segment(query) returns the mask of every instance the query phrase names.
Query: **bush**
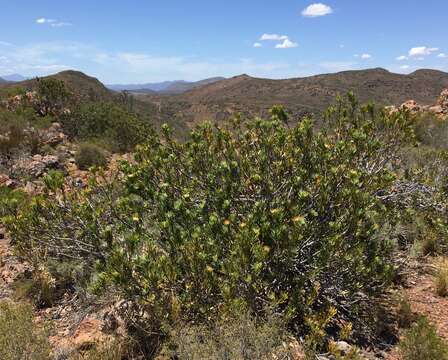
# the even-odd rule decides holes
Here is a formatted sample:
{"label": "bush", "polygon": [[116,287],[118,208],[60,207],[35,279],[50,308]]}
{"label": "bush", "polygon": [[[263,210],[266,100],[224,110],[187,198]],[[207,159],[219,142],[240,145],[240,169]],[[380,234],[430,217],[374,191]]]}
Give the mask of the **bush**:
{"label": "bush", "polygon": [[0,222],[2,217],[9,216],[16,216],[20,208],[24,205],[28,198],[26,194],[20,190],[14,190],[7,187],[0,187]]}
{"label": "bush", "polygon": [[188,323],[207,324],[236,308],[262,318],[267,303],[286,317],[297,331],[309,331],[308,319],[330,307],[335,309],[334,317],[320,331],[328,331],[341,319],[352,322],[355,330],[361,305],[383,291],[389,283],[394,271],[390,254],[391,246],[388,235],[379,232],[385,221],[389,221],[390,209],[378,197],[392,187],[395,176],[392,170],[397,148],[409,135],[409,121],[404,112],[388,116],[369,107],[360,109],[351,95],[348,102],[341,102],[327,113],[331,127],[315,132],[311,120],[305,119],[292,128],[284,126],[282,113],[276,109],[269,120],[255,120],[243,124],[237,120],[227,129],[205,124],[196,128],[187,142],[174,141],[168,128],[164,127],[162,137],[153,134],[137,151],[135,164],[123,163],[120,181],[106,181],[55,200],[51,197],[40,197],[21,211],[21,216],[7,223],[8,229],[15,237],[17,252],[42,262],[48,259],[83,259],[85,268],[95,277],[94,290],[107,291],[111,287],[142,308],[140,315],[159,329],[152,333],[163,334],[164,324],[180,320]]}
{"label": "bush", "polygon": [[32,310],[30,306],[24,304],[14,305],[4,301],[0,303],[0,358],[3,360],[21,360],[25,359],[34,360],[46,360],[50,359],[50,348],[45,331],[41,330],[33,323]]}
{"label": "bush", "polygon": [[448,262],[444,262],[446,263],[441,264],[435,278],[435,283],[436,293],[440,296],[444,297],[448,296]]}
{"label": "bush", "polygon": [[87,170],[91,167],[103,167],[107,165],[107,159],[105,155],[105,151],[100,147],[92,143],[84,143],[79,145],[79,148],[75,156],[75,161],[79,169],[83,170]]}
{"label": "bush", "polygon": [[436,329],[429,322],[426,318],[422,317],[413,325],[411,329],[406,332],[400,343],[400,350],[404,360],[448,360],[448,346],[437,334]]}
{"label": "bush", "polygon": [[189,324],[179,325],[171,334],[169,346],[173,350],[165,350],[165,355],[182,360],[215,360],[238,359],[245,360],[274,358],[274,354],[279,358],[288,358],[287,355],[292,351],[284,345],[288,338],[283,324],[277,319],[272,318],[259,324],[247,314],[243,314],[238,317],[233,317],[221,322],[213,324],[209,327],[197,326]]}
{"label": "bush", "polygon": [[142,143],[151,132],[149,124],[144,122],[134,115],[128,112],[121,107],[110,103],[93,103],[78,107],[70,114],[64,115],[61,120],[65,133],[72,138],[82,140],[93,140],[107,147],[110,151],[117,152],[124,152],[131,151],[138,144]]}
{"label": "bush", "polygon": [[398,301],[398,307],[397,312],[398,324],[400,328],[409,328],[416,319],[416,315],[413,313],[409,299],[405,296],[401,296]]}
{"label": "bush", "polygon": [[24,145],[25,145],[26,137],[25,131],[26,123],[23,118],[14,113],[12,113],[5,111],[0,108],[0,155],[10,155],[12,151]]}
{"label": "bush", "polygon": [[36,105],[36,110],[40,116],[55,115],[60,114],[69,100],[70,95],[68,91],[65,86],[64,82],[55,78],[37,78],[37,87],[38,101]]}

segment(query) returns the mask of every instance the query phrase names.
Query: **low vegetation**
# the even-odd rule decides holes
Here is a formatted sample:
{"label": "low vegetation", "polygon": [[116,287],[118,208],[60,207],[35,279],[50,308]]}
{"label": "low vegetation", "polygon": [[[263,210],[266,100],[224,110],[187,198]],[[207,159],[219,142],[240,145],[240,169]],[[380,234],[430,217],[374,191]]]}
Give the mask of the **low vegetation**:
{"label": "low vegetation", "polygon": [[75,160],[77,165],[79,169],[87,170],[91,167],[104,167],[107,163],[107,159],[104,150],[99,146],[92,143],[83,143],[79,145],[79,148],[76,153]]}
{"label": "low vegetation", "polygon": [[32,309],[29,305],[21,304],[16,305],[3,301],[0,304],[0,358],[3,360],[21,360],[25,359],[34,360],[48,360],[50,357],[50,346],[47,339],[47,333],[34,324]]}
{"label": "low vegetation", "polygon": [[400,343],[400,349],[403,360],[444,360],[448,359],[448,346],[438,335],[434,326],[430,324],[428,320],[424,317],[421,317],[405,334]]}
{"label": "low vegetation", "polygon": [[447,262],[440,264],[440,270],[439,268],[435,277],[435,284],[436,292],[439,296],[446,297],[448,296],[448,264]]}
{"label": "low vegetation", "polygon": [[61,118],[61,122],[66,134],[73,139],[85,141],[94,141],[102,145],[109,150],[115,152],[126,152],[130,151],[138,144],[144,142],[151,132],[149,124],[142,121],[135,115],[120,106],[105,102],[103,103],[92,103],[79,105],[72,111]]}

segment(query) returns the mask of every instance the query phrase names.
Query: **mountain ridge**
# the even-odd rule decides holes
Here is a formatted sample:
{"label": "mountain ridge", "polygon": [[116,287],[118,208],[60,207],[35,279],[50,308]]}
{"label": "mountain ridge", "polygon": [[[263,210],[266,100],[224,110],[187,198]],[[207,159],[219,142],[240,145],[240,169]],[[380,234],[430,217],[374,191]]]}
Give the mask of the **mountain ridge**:
{"label": "mountain ridge", "polygon": [[[354,70],[296,78],[275,80],[252,77],[244,74],[195,88],[180,94],[167,96],[162,94],[141,95],[139,99],[155,104],[161,109],[160,117],[174,116],[191,125],[206,120],[220,121],[233,116],[237,113],[250,117],[257,116],[263,117],[268,116],[270,107],[278,104],[283,105],[292,118],[297,119],[307,115],[319,115],[335,101],[336,96],[345,94],[349,91],[353,91],[361,103],[372,101],[381,106],[394,105],[400,105],[409,99],[413,99],[422,104],[430,105],[443,89],[448,87],[448,73],[436,70],[422,69],[407,75],[393,73],[381,68]],[[165,115],[162,109],[170,109]]]}
{"label": "mountain ridge", "polygon": [[193,81],[193,82],[182,80],[167,81],[155,83],[137,84],[116,84],[106,85],[106,87],[112,90],[117,91],[126,91],[142,93],[179,93],[187,91],[193,88],[207,84],[225,79],[226,78],[220,77],[211,77],[213,78],[208,78],[198,81]]}

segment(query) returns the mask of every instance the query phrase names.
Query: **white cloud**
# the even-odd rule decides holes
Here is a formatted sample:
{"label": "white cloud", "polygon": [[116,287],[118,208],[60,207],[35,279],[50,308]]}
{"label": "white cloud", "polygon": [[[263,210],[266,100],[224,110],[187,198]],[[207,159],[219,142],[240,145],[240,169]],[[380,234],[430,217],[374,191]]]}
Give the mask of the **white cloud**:
{"label": "white cloud", "polygon": [[372,55],[367,53],[363,53],[365,54],[361,54],[360,58],[366,60],[372,58]]}
{"label": "white cloud", "polygon": [[440,49],[436,48],[429,48],[425,46],[421,46],[419,47],[415,47],[410,49],[409,52],[409,56],[412,57],[417,57],[421,58],[421,57],[430,55],[434,52],[438,51]]}
{"label": "white cloud", "polygon": [[310,5],[302,11],[302,15],[306,17],[315,17],[324,16],[332,13],[333,11],[331,7],[327,5],[320,3],[315,3]]}
{"label": "white cloud", "polygon": [[279,49],[283,49],[292,48],[298,47],[298,44],[288,39],[286,39],[281,43],[276,45],[275,47]]}
{"label": "white cloud", "polygon": [[401,61],[408,60],[408,57],[404,55],[400,55],[402,56],[398,56],[396,59],[397,61]]}
{"label": "white cloud", "polygon": [[408,65],[403,65],[399,67],[401,68],[400,69],[406,70],[410,68],[412,66]]}
{"label": "white cloud", "polygon": [[36,23],[41,24],[50,24],[55,23],[58,21],[54,19],[42,18],[40,18],[36,20]]}
{"label": "white cloud", "polygon": [[42,18],[38,18],[36,21],[37,24],[47,24],[55,28],[59,27],[72,26],[72,24],[68,22],[64,22],[56,20],[57,19]]}
{"label": "white cloud", "polygon": [[256,48],[261,48],[263,45],[261,43],[257,42],[253,44],[253,47]]}
{"label": "white cloud", "polygon": [[56,22],[58,23],[54,23],[50,24],[50,26],[55,27],[61,27],[72,26],[72,24],[67,22]]}
{"label": "white cloud", "polygon": [[437,57],[442,58],[448,58],[448,54],[443,53],[439,53]]}
{"label": "white cloud", "polygon": [[289,37],[285,35],[271,34],[266,34],[266,33],[262,35],[259,40],[262,41],[281,41],[289,39],[287,38]]}

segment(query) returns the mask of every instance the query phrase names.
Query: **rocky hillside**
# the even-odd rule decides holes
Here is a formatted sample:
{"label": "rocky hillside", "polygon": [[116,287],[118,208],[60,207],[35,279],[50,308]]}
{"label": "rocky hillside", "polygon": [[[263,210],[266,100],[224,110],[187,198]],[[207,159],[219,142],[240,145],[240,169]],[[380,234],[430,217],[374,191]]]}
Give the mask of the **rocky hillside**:
{"label": "rocky hillside", "polygon": [[[68,89],[82,99],[88,99],[97,101],[102,100],[111,100],[114,98],[114,94],[103,85],[98,79],[89,76],[81,72],[69,70],[71,71],[65,71],[43,78],[44,79],[52,77],[63,81]],[[6,89],[10,87],[22,87],[26,89],[33,90],[37,87],[37,79],[32,79],[19,82],[11,83],[6,84]]]}
{"label": "rocky hillside", "polygon": [[162,118],[170,116],[190,124],[194,124],[207,119],[220,120],[230,117],[237,111],[247,115],[265,115],[271,106],[277,104],[282,104],[294,118],[300,117],[306,114],[319,114],[329,106],[337,95],[352,90],[361,102],[373,101],[381,105],[399,105],[408,100],[413,99],[423,105],[430,105],[444,88],[448,87],[448,73],[434,70],[419,70],[409,75],[395,74],[383,69],[369,69],[371,70],[351,71],[300,78],[281,80],[274,80],[254,78],[247,75],[242,75],[197,88],[177,96],[143,95],[138,98],[157,105]]}

